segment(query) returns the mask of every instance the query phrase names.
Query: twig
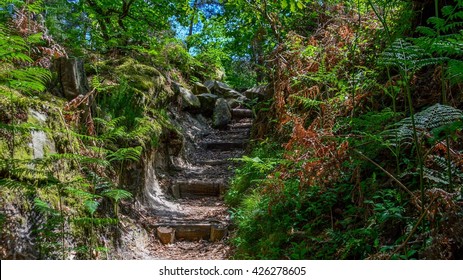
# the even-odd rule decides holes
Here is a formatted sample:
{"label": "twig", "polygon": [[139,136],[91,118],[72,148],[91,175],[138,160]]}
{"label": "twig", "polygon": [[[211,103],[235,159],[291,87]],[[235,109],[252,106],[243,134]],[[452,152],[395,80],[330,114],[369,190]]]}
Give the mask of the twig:
{"label": "twig", "polygon": [[[386,170],[378,164],[371,159],[364,155],[364,154],[357,150],[353,150],[362,157],[370,162],[380,169],[388,176],[396,182],[399,186],[413,197],[414,197],[414,194],[401,182],[393,175]],[[417,200],[420,206],[421,205],[421,201],[417,199]]]}
{"label": "twig", "polygon": [[408,242],[412,236],[415,232],[421,222],[426,215],[427,212],[431,206],[437,199],[437,197],[432,200],[423,212],[417,222],[414,226],[410,233],[407,237],[405,241],[392,253],[391,257],[401,250],[404,247],[408,244]]}

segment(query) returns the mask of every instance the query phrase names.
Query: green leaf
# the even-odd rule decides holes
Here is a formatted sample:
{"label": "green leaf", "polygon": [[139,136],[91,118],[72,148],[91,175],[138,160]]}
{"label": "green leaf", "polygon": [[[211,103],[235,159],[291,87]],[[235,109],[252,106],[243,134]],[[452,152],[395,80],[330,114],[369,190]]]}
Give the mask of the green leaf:
{"label": "green leaf", "polygon": [[281,7],[282,9],[286,9],[288,7],[288,3],[287,0],[282,0],[281,3]]}
{"label": "green leaf", "polygon": [[106,197],[110,198],[116,201],[117,202],[123,199],[127,199],[132,197],[132,195],[130,192],[120,189],[110,189],[102,192],[102,195]]}
{"label": "green leaf", "polygon": [[34,201],[34,208],[39,212],[45,214],[50,214],[54,216],[57,216],[61,214],[56,210],[51,207],[50,207],[48,203],[38,198],[35,198]]}
{"label": "green leaf", "polygon": [[89,214],[93,216],[97,209],[100,204],[98,201],[91,200],[87,200],[83,202],[86,209],[89,213]]}
{"label": "green leaf", "polygon": [[294,13],[296,12],[296,3],[294,1],[290,1],[290,11]]}
{"label": "green leaf", "polygon": [[42,38],[43,34],[44,33],[35,33],[37,34],[33,34],[28,37],[27,37],[26,41],[30,44],[38,44],[43,42]]}

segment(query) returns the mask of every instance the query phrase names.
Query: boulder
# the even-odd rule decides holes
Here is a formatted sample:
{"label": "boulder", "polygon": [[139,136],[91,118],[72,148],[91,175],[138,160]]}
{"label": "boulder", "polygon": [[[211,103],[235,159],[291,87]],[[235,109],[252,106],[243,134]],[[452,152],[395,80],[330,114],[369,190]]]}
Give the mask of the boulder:
{"label": "boulder", "polygon": [[224,83],[217,81],[216,82],[215,80],[214,91],[221,95],[225,95],[226,94],[230,91],[234,91],[233,90],[231,87]]}
{"label": "boulder", "polygon": [[198,95],[206,93],[210,93],[210,92],[209,88],[204,85],[204,84],[197,82],[196,81],[193,85],[193,89],[192,90],[193,94]]}
{"label": "boulder", "polygon": [[236,99],[228,99],[227,101],[229,105],[230,108],[236,108],[240,107],[240,106],[242,103]]}
{"label": "boulder", "polygon": [[262,86],[257,86],[252,88],[245,91],[244,94],[248,99],[256,99],[254,98],[262,99],[266,96],[268,87],[267,85],[260,85]]}
{"label": "boulder", "polygon": [[182,109],[191,109],[196,110],[200,109],[201,105],[200,101],[197,96],[196,96],[189,90],[183,87],[179,86],[176,87],[177,92],[179,95],[179,99]]}
{"label": "boulder", "polygon": [[213,113],[217,99],[219,99],[220,98],[216,95],[208,93],[202,93],[204,94],[197,95],[197,97],[199,100],[201,104],[201,112],[205,114],[203,115],[210,116],[213,114]]}
{"label": "boulder", "polygon": [[238,99],[246,97],[237,91],[232,89],[228,91],[227,91],[222,94],[222,96],[226,98],[229,98]]}
{"label": "boulder", "polygon": [[214,87],[215,83],[215,81],[213,80],[209,80],[204,82],[204,86],[207,87],[210,92]]}
{"label": "boulder", "polygon": [[204,83],[204,84],[210,91],[210,92],[219,96],[228,98],[233,97],[237,94],[239,94],[238,92],[234,91],[231,87],[224,83],[217,81],[209,80]]}
{"label": "boulder", "polygon": [[232,117],[231,113],[230,108],[226,100],[222,98],[218,98],[216,102],[213,114],[213,126],[216,128],[223,128],[227,126],[231,121]]}

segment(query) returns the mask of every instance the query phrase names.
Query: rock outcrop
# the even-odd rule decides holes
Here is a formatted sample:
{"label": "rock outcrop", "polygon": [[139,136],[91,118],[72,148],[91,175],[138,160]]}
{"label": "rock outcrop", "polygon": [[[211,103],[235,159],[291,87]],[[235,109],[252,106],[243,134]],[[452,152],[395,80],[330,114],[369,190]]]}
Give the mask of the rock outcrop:
{"label": "rock outcrop", "polygon": [[182,109],[197,110],[201,108],[201,104],[200,101],[196,95],[195,95],[189,90],[181,86],[177,86],[176,90],[179,95],[179,102],[182,108]]}
{"label": "rock outcrop", "polygon": [[89,91],[89,87],[86,76],[82,59],[61,57],[54,62],[53,68],[57,71],[58,77],[59,91],[67,100],[71,100],[75,98],[80,95],[85,95]]}

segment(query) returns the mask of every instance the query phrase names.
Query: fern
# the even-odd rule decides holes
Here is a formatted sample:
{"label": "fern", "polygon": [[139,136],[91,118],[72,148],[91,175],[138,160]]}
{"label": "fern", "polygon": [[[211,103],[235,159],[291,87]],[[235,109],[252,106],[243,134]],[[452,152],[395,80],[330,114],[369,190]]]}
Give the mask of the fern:
{"label": "fern", "polygon": [[64,153],[60,153],[62,154],[52,154],[48,156],[46,160],[50,163],[53,162],[57,162],[55,161],[63,159],[68,160],[74,160],[81,163],[86,164],[97,164],[101,166],[109,166],[108,161],[102,159],[86,156],[78,154]]}
{"label": "fern", "polygon": [[40,213],[55,216],[60,216],[60,212],[55,209],[52,207],[46,202],[38,198],[35,198],[34,201],[34,208]]}
{"label": "fern", "polygon": [[401,38],[399,38],[380,55],[379,64],[382,65],[396,68],[402,72],[407,75],[416,71],[426,66],[430,65],[434,65],[446,60],[448,59],[443,57],[434,58],[422,48],[409,42],[408,42]]}
{"label": "fern", "polygon": [[92,200],[85,200],[84,203],[85,208],[88,213],[92,216],[93,216],[100,204],[98,201]]}
{"label": "fern", "polygon": [[[0,73],[0,77],[4,77],[0,81],[0,83],[14,89],[19,89],[28,93],[37,91],[38,92],[45,90],[45,84],[51,77],[50,70],[39,67],[25,67],[27,68],[5,69],[1,69]],[[33,61],[26,53],[29,51],[29,45],[24,39],[18,36],[12,36],[6,32],[4,27],[0,24],[0,62],[5,62],[9,63],[22,62],[30,65]]]}
{"label": "fern", "polygon": [[448,65],[446,72],[447,77],[452,84],[455,85],[455,84],[463,82],[463,61],[457,60],[451,60]]}
{"label": "fern", "polygon": [[141,146],[136,146],[138,147],[121,148],[117,150],[114,152],[110,152],[107,156],[109,162],[118,161],[139,161],[141,156],[142,148]]}
{"label": "fern", "polygon": [[132,194],[129,192],[122,189],[110,189],[102,192],[102,195],[109,198],[115,200],[113,201],[118,202],[123,199],[127,199],[132,197]]}
{"label": "fern", "polygon": [[448,175],[447,177],[448,171],[448,163],[447,159],[439,156],[432,156],[431,159],[433,167],[426,167],[424,170],[424,177],[431,182],[436,184],[448,186],[452,183],[458,182],[461,184],[463,181],[463,172],[452,162],[450,166],[452,177],[452,182],[450,182]]}
{"label": "fern", "polygon": [[86,176],[92,183],[94,186],[96,190],[104,190],[113,187],[114,185],[110,180],[109,182],[108,178],[102,177],[90,170],[85,170]]}
{"label": "fern", "polygon": [[0,22],[0,61],[7,62],[12,62],[16,61],[28,63],[32,63],[32,59],[26,54],[28,50],[28,45],[26,41],[22,38],[18,36],[12,36],[6,32],[6,28]]}
{"label": "fern", "polygon": [[101,218],[83,217],[79,217],[77,218],[73,218],[72,221],[75,225],[80,226],[90,226],[88,225],[102,227],[110,225],[117,225],[118,221],[117,219],[109,218]]}
{"label": "fern", "polygon": [[[444,6],[442,9],[442,18],[436,17],[429,18],[428,23],[432,25],[432,27],[420,27],[416,29],[425,36],[416,39],[414,41],[429,52],[440,56],[459,57],[463,54],[463,34],[461,30],[463,26],[463,2],[459,1],[453,6]],[[446,69],[447,78],[453,84],[463,81],[463,65],[460,59],[448,59],[447,71]]]}
{"label": "fern", "polygon": [[22,181],[15,180],[7,178],[4,178],[0,179],[0,187],[4,187],[10,189],[28,189],[32,188],[32,185],[26,182]]}
{"label": "fern", "polygon": [[[430,137],[433,130],[459,121],[463,119],[463,111],[446,105],[436,104],[414,115],[415,119],[415,124],[416,130],[419,136],[424,136]],[[393,129],[386,130],[383,134],[388,138],[390,138],[399,143],[406,141],[406,143],[412,143],[407,141],[413,139],[413,134],[412,121],[411,117],[407,117],[393,125]]]}
{"label": "fern", "polygon": [[27,93],[32,91],[33,92],[41,92],[47,89],[45,85],[47,81],[51,79],[51,74],[49,70],[44,68],[36,67],[29,67],[22,69],[17,69],[10,72],[10,79],[9,84],[12,88],[24,91]]}
{"label": "fern", "polygon": [[292,95],[291,98],[298,102],[306,109],[317,108],[321,105],[326,104],[324,103],[326,102],[304,97],[302,96]]}

